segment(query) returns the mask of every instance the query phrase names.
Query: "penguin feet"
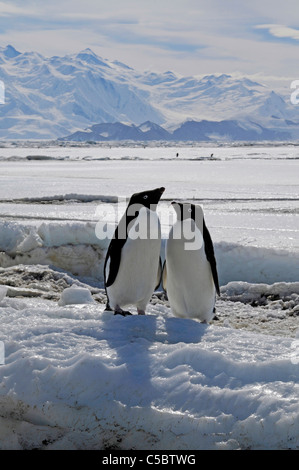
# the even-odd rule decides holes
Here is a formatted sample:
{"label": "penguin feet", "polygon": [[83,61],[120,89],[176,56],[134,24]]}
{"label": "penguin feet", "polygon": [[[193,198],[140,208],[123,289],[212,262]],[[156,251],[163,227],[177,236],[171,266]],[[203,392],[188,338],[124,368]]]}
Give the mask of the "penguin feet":
{"label": "penguin feet", "polygon": [[138,315],[145,315],[145,311],[141,309],[139,309],[137,308]]}
{"label": "penguin feet", "polygon": [[114,315],[118,315],[127,316],[132,315],[131,312],[127,311],[125,311],[119,307],[117,305],[117,307],[114,312]]}

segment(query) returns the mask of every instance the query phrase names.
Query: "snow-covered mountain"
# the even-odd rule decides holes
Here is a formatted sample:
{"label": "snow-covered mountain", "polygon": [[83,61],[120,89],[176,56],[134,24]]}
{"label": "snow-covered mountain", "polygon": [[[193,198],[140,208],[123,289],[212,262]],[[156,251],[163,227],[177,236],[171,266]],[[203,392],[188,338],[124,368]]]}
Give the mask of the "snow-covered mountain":
{"label": "snow-covered mountain", "polygon": [[[208,75],[197,77],[181,77],[169,71],[164,73],[139,72],[118,61],[111,61],[101,58],[89,49],[62,57],[55,56],[49,58],[35,52],[18,52],[11,46],[0,48],[0,78],[5,86],[5,103],[0,105],[0,139],[50,139],[68,136],[81,131],[88,132],[91,140],[95,140],[92,136],[93,132],[102,133],[103,139],[107,133],[114,133],[114,139],[120,140],[124,131],[137,136],[132,140],[163,140],[180,137],[185,129],[190,134],[191,122],[196,122],[206,140],[221,138],[248,140],[258,138],[262,140],[299,138],[299,107],[291,104],[288,96],[281,95],[264,84],[258,83],[247,78],[235,78],[229,75]],[[126,127],[119,125],[102,131],[97,126],[104,123],[123,123]]]}
{"label": "snow-covered mountain", "polygon": [[133,80],[126,79],[129,69],[119,63],[110,63],[101,59],[88,49],[76,55],[46,58],[36,53],[19,53],[10,46],[0,50],[0,79],[4,82],[6,99],[0,110],[0,138],[55,138],[99,122],[123,121],[141,123],[148,119],[159,123],[164,121],[163,114],[150,103],[149,94],[144,88],[135,85]]}
{"label": "snow-covered mountain", "polygon": [[74,133],[63,138],[58,138],[61,140],[82,142],[87,141],[119,141],[123,140],[144,141],[159,141],[163,140],[167,141],[172,140],[172,133],[169,132],[162,127],[154,123],[147,121],[138,126],[134,124],[124,124],[119,122],[113,123],[103,123],[94,125],[83,131],[77,131]]}
{"label": "snow-covered mountain", "polygon": [[252,125],[248,127],[243,127],[237,121],[231,120],[226,120],[217,122],[203,120],[199,122],[191,120],[183,123],[176,129],[172,132],[166,131],[163,127],[149,121],[137,126],[133,124],[113,123],[106,123],[94,125],[83,131],[79,131],[59,139],[62,141],[93,142],[114,141],[192,141],[197,142],[220,141],[224,140],[229,141],[233,140],[238,141],[262,141],[287,140],[289,137],[287,133],[283,131],[267,129],[257,125]]}

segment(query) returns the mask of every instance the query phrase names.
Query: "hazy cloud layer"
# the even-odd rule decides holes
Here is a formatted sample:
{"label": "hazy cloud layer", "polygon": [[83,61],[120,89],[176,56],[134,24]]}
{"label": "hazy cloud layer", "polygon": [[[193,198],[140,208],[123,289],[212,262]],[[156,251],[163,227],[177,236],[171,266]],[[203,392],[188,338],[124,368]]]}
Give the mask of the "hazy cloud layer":
{"label": "hazy cloud layer", "polygon": [[30,0],[26,1],[0,1],[0,46],[11,44],[21,51],[34,50],[49,56],[77,52],[88,47],[104,57],[120,60],[137,69],[151,69],[159,71],[172,70],[181,74],[226,73],[263,74],[297,78],[298,64],[299,28],[299,9],[297,0],[274,1],[214,0],[154,0],[150,2],[142,0],[112,0],[108,2],[100,0],[65,0],[46,2]]}

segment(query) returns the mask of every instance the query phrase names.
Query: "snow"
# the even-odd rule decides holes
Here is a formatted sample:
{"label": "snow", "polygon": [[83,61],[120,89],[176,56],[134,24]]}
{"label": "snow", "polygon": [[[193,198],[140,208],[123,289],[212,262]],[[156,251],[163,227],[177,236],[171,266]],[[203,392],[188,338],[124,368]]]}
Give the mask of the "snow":
{"label": "snow", "polygon": [[[126,146],[92,148],[48,146],[37,149],[29,145],[2,148],[0,200],[0,347],[4,345],[4,362],[0,367],[0,449],[51,449],[160,450],[299,449],[299,327],[298,160],[295,147],[184,147],[134,148]],[[216,301],[216,315],[209,325],[174,317],[164,294],[159,290],[153,295],[145,316],[122,317],[105,310],[106,298],[102,280],[103,259],[109,241],[97,237],[105,225],[109,237],[125,206],[125,198],[141,188],[160,186],[162,182],[166,190],[158,207],[164,242],[172,221],[170,203],[172,199],[197,201],[203,205],[206,221],[214,241],[222,295]],[[26,155],[50,155],[52,159],[28,160]],[[217,159],[206,159],[212,152]]]}
{"label": "snow", "polygon": [[[282,86],[281,81],[275,77],[268,78],[269,86],[265,81],[265,76],[260,84],[248,77],[222,74],[195,76],[179,76],[171,72],[157,73],[138,71],[116,61],[110,61],[97,56],[93,51],[87,50],[64,56],[45,57],[36,52],[18,52],[11,45],[0,49],[0,79],[5,87],[5,101],[2,95],[0,138],[5,139],[56,139],[101,123],[125,122],[137,125],[149,121],[154,123],[176,128],[187,120],[200,120],[211,121],[208,133],[203,131],[206,139],[223,139],[227,135],[231,141],[256,138],[273,140],[282,139],[298,139],[298,108],[290,102],[290,81],[285,79]],[[198,132],[192,136],[198,138]],[[220,127],[218,121],[223,121]]]}
{"label": "snow", "polygon": [[95,302],[93,298],[89,289],[81,287],[76,286],[72,286],[63,290],[60,299],[58,303],[61,306],[63,306],[71,304],[84,304],[93,303]]}

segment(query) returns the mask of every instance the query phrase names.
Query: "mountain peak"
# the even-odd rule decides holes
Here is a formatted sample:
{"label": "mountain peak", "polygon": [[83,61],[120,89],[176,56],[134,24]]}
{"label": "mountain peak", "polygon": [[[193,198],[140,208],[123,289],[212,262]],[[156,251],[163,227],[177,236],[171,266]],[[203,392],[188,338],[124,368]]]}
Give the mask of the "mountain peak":
{"label": "mountain peak", "polygon": [[9,45],[8,44],[5,48],[1,48],[1,51],[5,57],[9,59],[12,58],[13,58],[21,54],[21,53],[16,50],[13,46]]}
{"label": "mountain peak", "polygon": [[90,48],[86,48],[82,50],[78,53],[78,55],[83,54],[89,54],[93,56],[97,56],[96,55]]}
{"label": "mountain peak", "polygon": [[76,58],[81,60],[87,63],[95,65],[99,65],[104,66],[110,68],[110,66],[105,60],[100,57],[89,48],[87,48],[77,53]]}

